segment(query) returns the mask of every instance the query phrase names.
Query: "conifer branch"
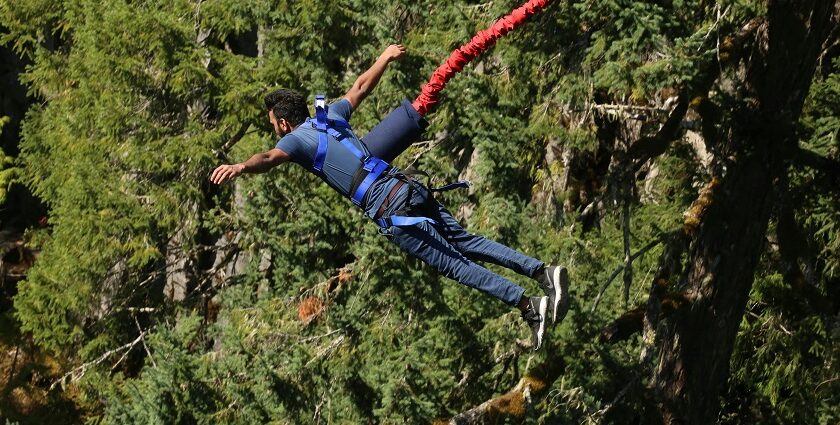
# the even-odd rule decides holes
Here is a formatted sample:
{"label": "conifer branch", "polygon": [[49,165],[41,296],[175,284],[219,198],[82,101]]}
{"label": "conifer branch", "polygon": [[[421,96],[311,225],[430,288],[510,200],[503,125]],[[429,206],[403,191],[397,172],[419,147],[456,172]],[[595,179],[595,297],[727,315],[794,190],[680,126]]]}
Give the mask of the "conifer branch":
{"label": "conifer branch", "polygon": [[448,399],[451,400],[463,394],[465,390],[471,383],[476,382],[497,366],[501,364],[503,369],[497,375],[504,375],[510,366],[511,363],[516,361],[521,354],[532,348],[529,342],[525,342],[517,339],[514,347],[507,351],[495,356],[492,362],[482,362],[478,368],[474,369],[468,368],[462,372],[462,378],[450,392]]}
{"label": "conifer branch", "polygon": [[722,71],[724,65],[734,64],[740,57],[741,50],[747,39],[758,30],[764,20],[760,18],[755,18],[746,23],[738,32],[726,38],[722,45],[717,43],[718,54],[715,61],[699,64],[705,69],[691,82],[686,84],[682,90],[674,107],[671,111],[666,121],[655,135],[648,137],[643,137],[631,145],[628,154],[636,160],[633,168],[636,172],[648,161],[664,153],[672,141],[680,137],[682,128],[682,123],[693,98],[705,99]]}
{"label": "conifer branch", "polygon": [[436,132],[434,139],[428,141],[424,141],[413,143],[411,147],[416,147],[420,150],[413,155],[405,169],[412,167],[416,162],[426,154],[431,151],[450,136],[449,132],[447,130],[443,130],[437,133]]}
{"label": "conifer branch", "polygon": [[809,250],[809,242],[796,219],[795,214],[790,202],[790,196],[787,179],[783,177],[781,182],[784,186],[781,192],[778,211],[776,215],[777,224],[776,230],[779,258],[778,266],[784,280],[790,287],[794,291],[806,301],[810,307],[822,317],[825,325],[830,327],[829,319],[833,314],[830,300],[821,294],[815,285],[814,266],[815,260]]}
{"label": "conifer branch", "polygon": [[313,358],[308,361],[304,366],[307,367],[314,362],[327,357],[332,353],[347,340],[347,336],[344,334],[342,334],[332,340],[328,345],[320,349]]}
{"label": "conifer branch", "polygon": [[[632,336],[643,331],[646,311],[645,305],[640,305],[635,308],[626,312],[602,329],[599,339],[601,343],[613,344],[628,339]],[[689,299],[685,294],[679,293],[668,293],[656,298],[654,301],[649,300],[647,304],[651,302],[658,302],[661,314],[655,319],[659,320],[672,314],[682,308],[689,303]]]}

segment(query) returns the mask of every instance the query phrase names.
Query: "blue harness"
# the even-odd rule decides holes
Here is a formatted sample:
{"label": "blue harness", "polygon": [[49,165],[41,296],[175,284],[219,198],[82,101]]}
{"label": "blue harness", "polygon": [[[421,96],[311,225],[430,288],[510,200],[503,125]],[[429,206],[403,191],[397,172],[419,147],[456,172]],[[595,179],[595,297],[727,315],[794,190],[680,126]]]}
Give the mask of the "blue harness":
{"label": "blue harness", "polygon": [[[328,108],[324,95],[316,95],[315,106],[315,119],[309,118],[304,123],[319,131],[319,142],[313,164],[313,171],[317,174],[321,174],[328,149],[330,144],[328,135],[333,137],[342,146],[349,151],[360,161],[363,170],[367,173],[355,189],[351,189],[350,199],[359,207],[364,207],[363,203],[368,190],[379,177],[392,168],[386,161],[368,154],[359,149],[347,136],[346,132],[352,131],[350,124],[343,120],[336,120],[328,119]],[[393,215],[389,217],[376,219],[376,223],[384,230],[392,226],[402,227],[415,225],[423,222],[436,223],[433,219],[426,217],[404,216]],[[444,191],[469,186],[469,182],[458,182],[434,189],[430,191]]]}

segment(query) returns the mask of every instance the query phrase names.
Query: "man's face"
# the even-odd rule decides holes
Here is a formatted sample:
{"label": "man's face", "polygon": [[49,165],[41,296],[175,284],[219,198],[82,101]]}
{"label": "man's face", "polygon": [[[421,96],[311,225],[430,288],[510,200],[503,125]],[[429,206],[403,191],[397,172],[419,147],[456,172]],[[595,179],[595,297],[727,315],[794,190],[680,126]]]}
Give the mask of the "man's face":
{"label": "man's face", "polygon": [[282,137],[291,132],[293,129],[285,119],[277,119],[274,114],[272,110],[269,110],[269,119],[276,134],[277,135]]}

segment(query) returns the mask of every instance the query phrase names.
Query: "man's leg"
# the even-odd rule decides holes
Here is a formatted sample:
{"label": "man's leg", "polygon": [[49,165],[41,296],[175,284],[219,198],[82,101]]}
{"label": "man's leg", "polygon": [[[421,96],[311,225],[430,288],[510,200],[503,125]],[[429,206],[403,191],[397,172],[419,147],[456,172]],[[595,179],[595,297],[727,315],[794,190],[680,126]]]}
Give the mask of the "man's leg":
{"label": "man's leg", "polygon": [[[480,290],[503,301],[509,305],[518,307],[522,312],[522,316],[530,328],[534,350],[541,348],[549,312],[550,296],[527,297],[523,288],[473,262],[442,236],[436,227],[428,222],[422,222],[413,226],[390,228],[391,240],[404,250],[436,268],[444,275],[461,283]],[[412,183],[414,190],[408,203],[413,214],[433,218],[440,218],[437,207],[438,203],[430,196],[428,189],[421,185]]]}
{"label": "man's leg", "polygon": [[[427,213],[434,212],[433,216],[437,223],[435,227],[444,238],[454,246],[470,260],[488,262],[506,267],[518,273],[533,278],[538,282],[540,287],[549,298],[549,310],[552,321],[555,325],[558,321],[562,320],[569,308],[568,289],[568,273],[564,267],[547,266],[541,261],[523,254],[495,241],[467,232],[447,210],[439,203],[432,201],[424,205]],[[436,210],[430,207],[436,204]]]}
{"label": "man's leg", "polygon": [[436,227],[443,237],[468,258],[474,261],[488,262],[505,267],[519,274],[534,278],[537,278],[545,266],[543,262],[532,257],[527,256],[509,247],[484,237],[467,232],[441,203],[437,203],[437,210],[434,217],[438,224]]}
{"label": "man's leg", "polygon": [[451,244],[427,221],[413,226],[391,228],[391,240],[407,252],[415,256],[440,271],[443,275],[470,287],[477,289],[502,301],[511,306],[518,306],[525,292],[523,288],[475,263],[466,257]]}
{"label": "man's leg", "polygon": [[549,297],[526,297],[523,288],[471,261],[458,251],[441,236],[434,227],[427,222],[422,222],[416,225],[404,227],[391,227],[391,240],[401,248],[439,270],[442,274],[463,284],[479,290],[501,300],[509,305],[518,307],[531,332],[531,337],[534,350],[538,350],[542,346],[548,315]]}

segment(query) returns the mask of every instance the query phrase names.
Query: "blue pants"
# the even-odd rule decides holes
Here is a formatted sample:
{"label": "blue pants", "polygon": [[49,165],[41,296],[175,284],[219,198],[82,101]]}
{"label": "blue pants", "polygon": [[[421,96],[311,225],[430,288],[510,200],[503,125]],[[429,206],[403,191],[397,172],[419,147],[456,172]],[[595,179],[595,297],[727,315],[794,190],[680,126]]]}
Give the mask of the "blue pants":
{"label": "blue pants", "polygon": [[[497,298],[512,306],[517,304],[525,292],[523,288],[475,263],[475,261],[488,262],[506,267],[520,274],[531,277],[545,264],[541,261],[524,255],[508,247],[494,241],[467,232],[447,210],[433,198],[426,187],[413,181],[399,190],[406,191],[412,186],[410,198],[390,207],[385,213],[386,217],[407,206],[410,211],[407,215],[428,217],[435,220],[436,224],[425,222],[416,225],[404,227],[391,226],[387,231],[390,240],[404,250],[438,270],[445,276]],[[405,194],[401,194],[395,198],[405,199]]]}

